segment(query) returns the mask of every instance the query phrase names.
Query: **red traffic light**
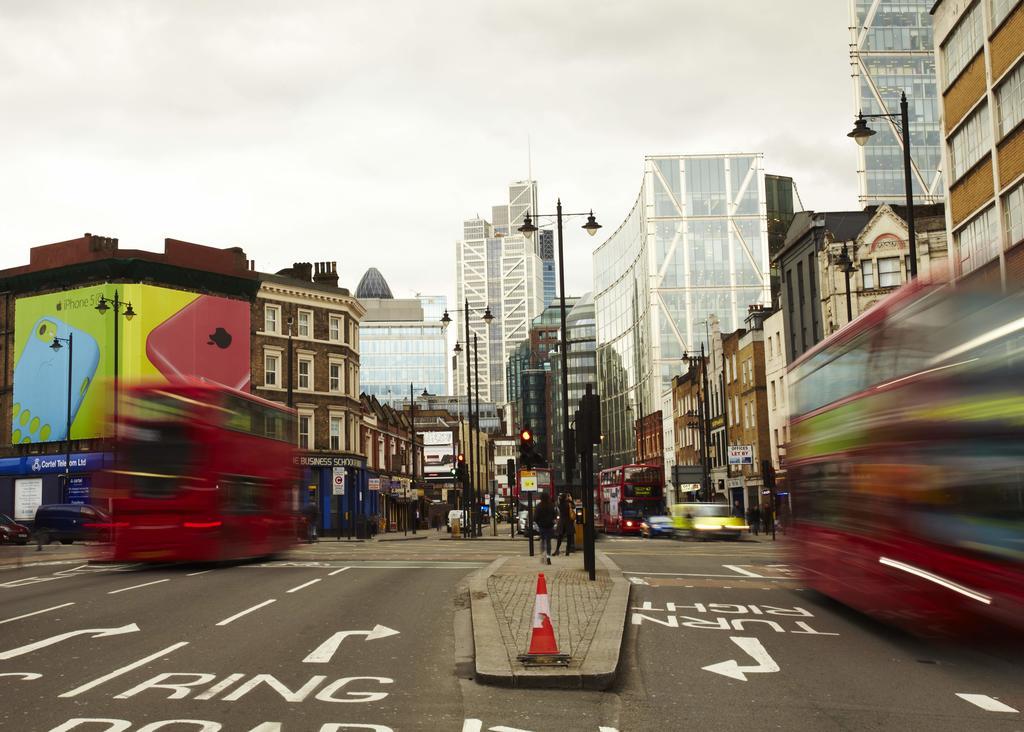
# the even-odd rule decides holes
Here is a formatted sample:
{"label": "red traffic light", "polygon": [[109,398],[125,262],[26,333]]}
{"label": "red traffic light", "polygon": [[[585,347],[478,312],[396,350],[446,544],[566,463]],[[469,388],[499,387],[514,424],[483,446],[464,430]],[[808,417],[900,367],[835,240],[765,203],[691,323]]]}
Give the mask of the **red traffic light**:
{"label": "red traffic light", "polygon": [[520,437],[521,441],[528,442],[532,441],[533,437],[532,432],[528,428],[524,428],[521,430]]}
{"label": "red traffic light", "polygon": [[460,464],[465,462],[465,458],[464,454],[460,453],[457,456],[457,460]]}

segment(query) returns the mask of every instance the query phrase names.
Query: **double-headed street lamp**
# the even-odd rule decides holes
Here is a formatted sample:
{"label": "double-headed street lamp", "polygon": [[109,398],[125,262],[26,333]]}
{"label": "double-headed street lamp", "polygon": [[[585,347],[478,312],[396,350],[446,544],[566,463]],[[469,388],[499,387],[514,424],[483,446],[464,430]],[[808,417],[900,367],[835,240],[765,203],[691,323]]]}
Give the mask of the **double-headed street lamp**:
{"label": "double-headed street lamp", "polygon": [[114,328],[113,348],[114,367],[113,371],[114,385],[114,435],[115,457],[119,433],[119,340],[120,324],[118,318],[123,316],[126,321],[131,321],[136,314],[130,302],[125,302],[120,299],[119,291],[115,288],[113,298],[108,298],[101,295],[95,308],[101,315],[105,315],[109,309],[113,311],[115,319]]}
{"label": "double-headed street lamp", "polygon": [[858,114],[854,128],[847,136],[853,138],[861,147],[865,146],[869,138],[877,133],[869,127],[866,120],[872,118],[883,118],[891,120],[900,132],[902,137],[908,236],[910,261],[909,266],[909,278],[914,279],[917,275],[917,261],[912,180],[911,145],[907,93],[901,92],[900,113]]}
{"label": "double-headed street lamp", "polygon": [[[476,334],[473,338],[473,358],[474,370],[471,372],[470,361],[469,335],[470,331],[470,305],[465,297],[463,311],[466,342],[465,355],[466,388],[468,421],[469,428],[467,436],[472,434],[474,419],[472,391],[476,390],[477,400],[476,428],[479,433],[479,381]],[[475,537],[482,533],[478,520],[480,495],[475,473],[478,468],[480,457],[477,448],[477,439],[473,438],[466,455],[469,461],[470,483],[469,491],[472,497],[472,507],[471,511],[473,527],[472,534]],[[487,327],[495,320],[488,305],[480,317]],[[453,321],[446,308],[440,322],[446,327]],[[453,352],[457,354],[464,350],[457,341]],[[471,382],[471,373],[474,375]]]}
{"label": "double-headed street lamp", "polygon": [[[568,395],[568,358],[569,354],[566,317],[565,267],[563,249],[563,217],[587,216],[587,222],[581,227],[593,237],[602,226],[597,223],[592,210],[587,213],[574,213],[564,214],[560,198],[558,198],[554,217],[556,221],[558,256],[560,296],[560,357],[562,386],[564,485],[571,489],[573,481],[573,460],[575,451],[571,437]],[[538,230],[529,211],[527,211],[522,225],[517,230],[531,240],[534,233]],[[548,214],[538,214],[537,218],[543,217],[552,218]]]}
{"label": "double-headed street lamp", "polygon": [[68,500],[70,473],[71,433],[72,374],[73,370],[73,331],[69,331],[67,338],[55,336],[50,346],[54,352],[59,352],[67,343],[68,351],[67,385],[66,426],[65,439],[66,455],[64,489],[64,499]]}

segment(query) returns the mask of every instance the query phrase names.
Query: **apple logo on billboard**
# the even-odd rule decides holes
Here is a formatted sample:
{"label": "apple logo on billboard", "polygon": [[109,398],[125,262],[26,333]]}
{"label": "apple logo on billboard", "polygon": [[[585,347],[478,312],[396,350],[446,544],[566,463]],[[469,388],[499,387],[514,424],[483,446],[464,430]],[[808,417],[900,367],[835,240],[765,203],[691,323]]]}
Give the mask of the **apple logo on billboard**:
{"label": "apple logo on billboard", "polygon": [[226,349],[231,345],[232,337],[223,327],[217,327],[214,333],[209,335],[208,345],[215,345],[221,349]]}

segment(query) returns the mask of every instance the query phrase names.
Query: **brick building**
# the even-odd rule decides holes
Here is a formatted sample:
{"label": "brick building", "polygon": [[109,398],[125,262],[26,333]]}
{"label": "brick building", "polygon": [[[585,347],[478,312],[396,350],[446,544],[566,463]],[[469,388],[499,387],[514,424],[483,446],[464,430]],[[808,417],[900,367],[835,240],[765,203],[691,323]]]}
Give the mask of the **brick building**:
{"label": "brick building", "polygon": [[[259,289],[252,307],[252,392],[262,397],[292,405],[297,411],[298,462],[302,468],[303,501],[312,500],[318,504],[323,533],[364,531],[368,518],[380,514],[377,491],[370,491],[361,437],[362,409],[359,396],[359,322],[365,310],[347,289],[339,287],[335,262],[318,262],[298,263],[275,274],[258,273]],[[333,495],[332,484],[336,470],[345,477],[344,495]]]}
{"label": "brick building", "polygon": [[418,518],[425,515],[422,499],[422,451],[412,443],[412,431],[408,412],[397,411],[389,404],[379,402],[374,395],[361,394],[362,417],[360,442],[372,488],[376,491],[379,501],[378,515],[381,531],[406,531],[419,526]]}

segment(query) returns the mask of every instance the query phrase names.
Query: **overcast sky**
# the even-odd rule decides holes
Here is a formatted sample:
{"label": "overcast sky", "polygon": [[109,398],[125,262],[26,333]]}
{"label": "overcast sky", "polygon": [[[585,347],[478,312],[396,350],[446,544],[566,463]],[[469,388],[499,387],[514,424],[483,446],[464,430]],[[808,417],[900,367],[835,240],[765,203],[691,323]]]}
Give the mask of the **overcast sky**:
{"label": "overcast sky", "polygon": [[[454,245],[464,220],[504,200],[507,183],[528,176],[527,136],[543,209],[552,210],[558,194],[569,211],[592,209],[607,232],[614,231],[632,206],[641,184],[644,155],[713,152],[764,152],[766,171],[794,176],[806,209],[856,208],[856,148],[846,137],[854,112],[848,57],[846,0],[464,0],[207,0],[33,1],[0,3],[0,269],[28,263],[28,247],[93,233],[118,237],[122,247],[161,250],[165,236],[220,247],[241,246],[262,270],[275,271],[297,260],[337,260],[342,285],[353,289],[368,266],[378,266],[397,296],[454,291]],[[573,295],[591,289],[591,240],[576,226],[567,227],[567,289]]]}

